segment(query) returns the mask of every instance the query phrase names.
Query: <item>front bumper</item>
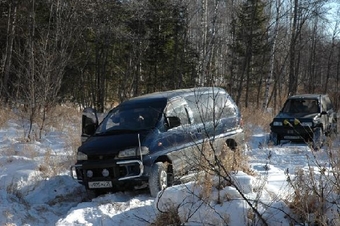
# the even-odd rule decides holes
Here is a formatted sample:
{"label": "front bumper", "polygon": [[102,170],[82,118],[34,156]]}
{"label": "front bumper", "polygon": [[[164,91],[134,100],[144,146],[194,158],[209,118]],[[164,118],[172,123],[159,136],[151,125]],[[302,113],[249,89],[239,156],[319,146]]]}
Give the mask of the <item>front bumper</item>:
{"label": "front bumper", "polygon": [[122,160],[118,161],[114,160],[90,161],[85,161],[81,163],[78,163],[70,167],[71,177],[75,180],[84,185],[89,189],[100,188],[108,188],[118,186],[126,181],[141,181],[145,180],[144,175],[144,165],[142,161],[137,159],[135,160]]}
{"label": "front bumper", "polygon": [[271,129],[272,132],[277,134],[280,139],[294,140],[309,139],[313,137],[313,133],[315,129],[315,127],[307,127],[299,125],[295,125],[297,126],[272,126]]}

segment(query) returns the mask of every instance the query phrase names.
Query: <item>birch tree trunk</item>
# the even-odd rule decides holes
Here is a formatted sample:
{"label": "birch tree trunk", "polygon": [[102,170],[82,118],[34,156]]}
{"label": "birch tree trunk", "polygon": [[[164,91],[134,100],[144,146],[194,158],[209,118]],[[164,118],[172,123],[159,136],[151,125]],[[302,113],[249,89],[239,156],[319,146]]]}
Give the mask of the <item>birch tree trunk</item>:
{"label": "birch tree trunk", "polygon": [[208,4],[208,0],[202,0],[201,3],[201,22],[200,26],[201,32],[201,41],[200,39],[201,45],[199,55],[199,80],[198,82],[199,86],[203,86],[205,82],[206,72],[205,74],[206,66],[206,47],[207,37],[207,33],[208,23],[207,25],[208,15],[207,8]]}
{"label": "birch tree trunk", "polygon": [[269,71],[267,79],[266,78],[265,89],[264,98],[263,107],[264,111],[268,106],[269,98],[269,93],[270,87],[272,83],[272,80],[275,68],[275,61],[276,45],[278,33],[279,24],[281,16],[281,10],[282,0],[276,0],[276,11],[275,24],[273,32],[273,43],[271,51],[270,62],[270,71]]}

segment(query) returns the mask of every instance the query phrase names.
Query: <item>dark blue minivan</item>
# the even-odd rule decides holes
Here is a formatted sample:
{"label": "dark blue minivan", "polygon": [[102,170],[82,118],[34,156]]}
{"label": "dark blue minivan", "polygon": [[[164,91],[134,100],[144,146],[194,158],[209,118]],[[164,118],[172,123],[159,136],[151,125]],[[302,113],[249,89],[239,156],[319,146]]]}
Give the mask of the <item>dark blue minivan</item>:
{"label": "dark blue minivan", "polygon": [[201,87],[199,88],[185,89],[153,93],[133,98],[122,103],[110,111],[100,123],[96,112],[90,108],[86,108],[83,113],[82,125],[83,133],[83,143],[78,149],[76,164],[71,167],[71,176],[88,189],[100,194],[106,192],[122,191],[133,188],[144,188],[148,187],[152,196],[156,196],[159,191],[176,183],[177,178],[196,168],[198,163],[197,159],[203,144],[208,141],[214,143],[213,147],[220,149],[225,145],[232,149],[243,148],[245,144],[241,115],[238,108],[230,96],[224,89],[215,87]]}

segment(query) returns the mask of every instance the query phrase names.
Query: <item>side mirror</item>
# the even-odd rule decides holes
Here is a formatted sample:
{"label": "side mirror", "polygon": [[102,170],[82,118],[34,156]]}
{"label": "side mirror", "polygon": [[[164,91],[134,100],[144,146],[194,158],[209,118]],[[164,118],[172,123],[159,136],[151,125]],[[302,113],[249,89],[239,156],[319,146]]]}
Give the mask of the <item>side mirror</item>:
{"label": "side mirror", "polygon": [[82,132],[81,136],[82,138],[82,142],[86,141],[88,137],[92,136],[95,132],[98,126],[98,118],[96,110],[92,108],[86,108],[83,110],[82,117]]}
{"label": "side mirror", "polygon": [[83,130],[84,130],[83,133],[84,134],[89,135],[93,135],[95,132],[97,127],[96,124],[92,123],[94,124],[89,124],[85,126]]}
{"label": "side mirror", "polygon": [[181,124],[180,118],[175,116],[169,116],[171,117],[167,117],[168,122],[169,126],[169,129],[180,126]]}

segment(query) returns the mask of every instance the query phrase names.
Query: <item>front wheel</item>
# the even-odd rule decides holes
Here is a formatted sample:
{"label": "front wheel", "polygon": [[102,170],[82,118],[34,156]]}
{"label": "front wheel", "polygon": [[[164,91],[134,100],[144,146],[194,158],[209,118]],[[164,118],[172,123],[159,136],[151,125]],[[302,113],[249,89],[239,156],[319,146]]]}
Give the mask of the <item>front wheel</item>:
{"label": "front wheel", "polygon": [[150,193],[152,197],[156,197],[158,193],[158,192],[163,190],[171,184],[169,182],[170,180],[168,172],[168,165],[164,163],[160,162],[156,162],[151,169],[151,172],[149,178],[149,187]]}
{"label": "front wheel", "polygon": [[270,138],[270,140],[273,144],[274,145],[279,145],[281,141],[279,135],[277,133],[271,132],[270,135],[269,140]]}
{"label": "front wheel", "polygon": [[321,127],[317,127],[319,128],[316,128],[313,134],[313,148],[314,150],[318,150],[322,147],[324,139],[323,130]]}

